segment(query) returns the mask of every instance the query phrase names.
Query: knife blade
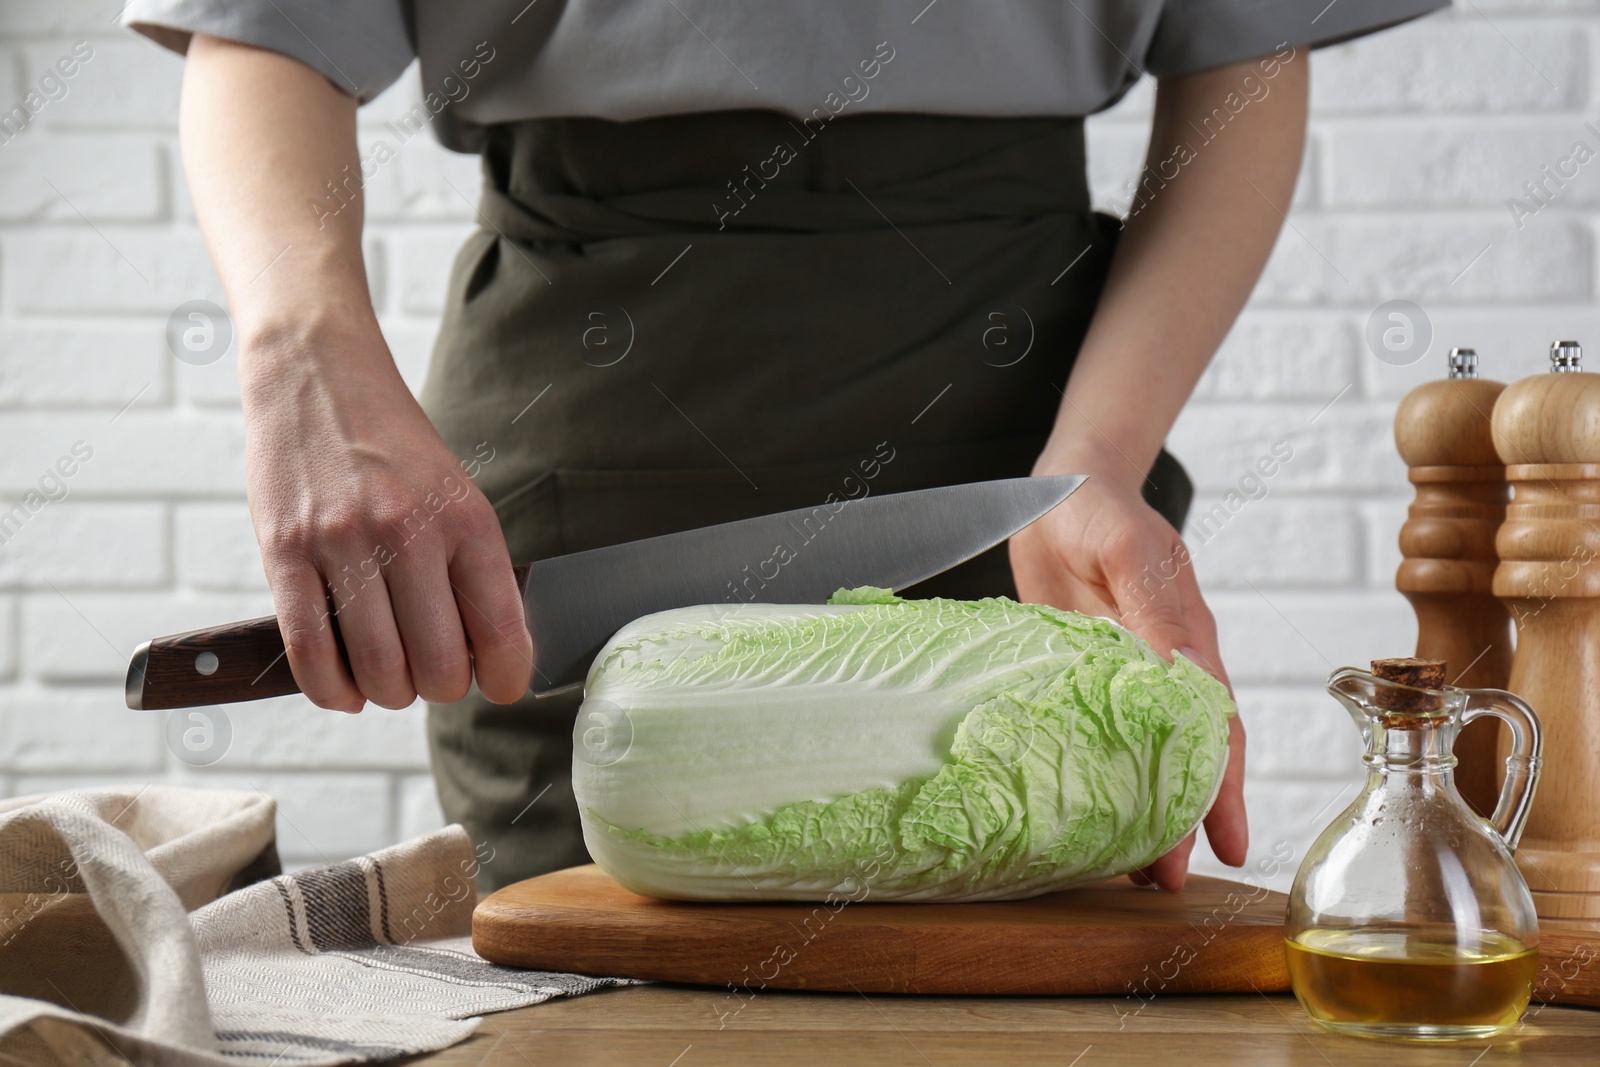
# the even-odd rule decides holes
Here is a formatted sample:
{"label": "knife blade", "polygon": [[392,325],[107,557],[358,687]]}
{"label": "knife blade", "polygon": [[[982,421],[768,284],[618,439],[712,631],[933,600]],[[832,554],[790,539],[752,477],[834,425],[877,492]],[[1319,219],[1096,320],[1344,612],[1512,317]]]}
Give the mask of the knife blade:
{"label": "knife blade", "polygon": [[[1086,478],[1062,475],[995,480],[845,500],[544,559],[516,568],[536,653],[529,688],[538,697],[581,685],[592,658],[618,628],[640,616],[675,607],[721,602],[822,603],[838,588],[869,585],[899,590],[940,573],[1004,541],[1064,501]],[[262,699],[301,691],[290,670],[276,618],[269,616],[144,641],[131,658],[125,686],[127,705],[134,710],[156,710]]]}

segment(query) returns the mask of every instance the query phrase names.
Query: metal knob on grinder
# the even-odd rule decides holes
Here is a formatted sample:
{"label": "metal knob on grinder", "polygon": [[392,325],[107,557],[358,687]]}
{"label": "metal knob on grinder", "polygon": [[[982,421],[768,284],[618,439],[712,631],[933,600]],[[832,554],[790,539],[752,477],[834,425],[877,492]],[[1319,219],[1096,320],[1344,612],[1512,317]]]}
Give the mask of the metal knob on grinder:
{"label": "metal knob on grinder", "polygon": [[1564,340],[1552,343],[1550,349],[1551,373],[1570,373],[1582,371],[1582,351],[1578,341]]}

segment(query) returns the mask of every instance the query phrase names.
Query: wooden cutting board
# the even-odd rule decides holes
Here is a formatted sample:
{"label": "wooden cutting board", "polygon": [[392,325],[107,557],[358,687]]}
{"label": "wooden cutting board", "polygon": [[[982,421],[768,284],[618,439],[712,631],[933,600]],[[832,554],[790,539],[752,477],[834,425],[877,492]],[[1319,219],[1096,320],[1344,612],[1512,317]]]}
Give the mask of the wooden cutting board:
{"label": "wooden cutting board", "polygon": [[[1221,879],[1193,875],[1177,895],[1136,887],[1123,878],[1025,901],[973,904],[753,904],[713,904],[664,901],[632,895],[591,864],[545,875],[501,889],[478,904],[473,921],[474,947],[488,960],[516,967],[640,978],[752,990],[768,988],[935,994],[1088,994],[1136,996],[1141,1003],[1161,993],[1280,992],[1289,988],[1282,944],[1285,895]],[[1541,967],[1535,985],[1535,1000],[1600,1008],[1600,927],[1574,922],[1545,922],[1541,930]]]}
{"label": "wooden cutting board", "polygon": [[526,968],[641,978],[753,990],[768,988],[927,994],[1092,994],[1149,997],[1173,993],[1280,991],[1289,989],[1282,939],[1283,893],[1195,875],[1177,895],[1140,887],[1119,879],[1023,901],[990,903],[711,904],[661,901],[631,894],[592,865],[556,872],[502,888],[478,904],[473,921],[473,944],[480,955],[494,962]]}

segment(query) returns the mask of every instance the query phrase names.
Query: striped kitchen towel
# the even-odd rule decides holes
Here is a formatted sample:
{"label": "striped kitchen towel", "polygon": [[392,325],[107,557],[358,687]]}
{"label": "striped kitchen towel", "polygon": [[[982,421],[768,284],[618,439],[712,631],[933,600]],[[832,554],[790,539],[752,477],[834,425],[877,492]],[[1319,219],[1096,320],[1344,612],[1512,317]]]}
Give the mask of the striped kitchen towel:
{"label": "striped kitchen towel", "polygon": [[0,802],[0,1064],[82,1065],[327,1065],[380,1061],[446,1047],[470,1035],[484,1014],[630,982],[620,979],[516,970],[488,963],[473,953],[469,936],[477,867],[494,857],[455,826],[358,859],[285,875],[277,874],[273,802],[263,794],[153,787],[78,792]]}

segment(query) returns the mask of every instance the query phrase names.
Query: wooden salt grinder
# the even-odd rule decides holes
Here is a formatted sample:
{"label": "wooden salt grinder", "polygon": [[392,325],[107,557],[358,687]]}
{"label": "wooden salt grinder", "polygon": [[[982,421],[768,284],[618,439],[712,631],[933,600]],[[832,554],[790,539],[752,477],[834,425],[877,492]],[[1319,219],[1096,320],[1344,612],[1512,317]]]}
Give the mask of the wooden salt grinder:
{"label": "wooden salt grinder", "polygon": [[[1447,683],[1466,688],[1506,688],[1512,665],[1512,630],[1509,611],[1494,595],[1495,537],[1505,515],[1509,491],[1504,467],[1494,447],[1490,416],[1505,384],[1477,378],[1477,356],[1472,349],[1451,349],[1447,379],[1431,381],[1412,390],[1397,407],[1394,428],[1396,444],[1416,491],[1399,539],[1403,559],[1396,576],[1396,587],[1411,602],[1418,620],[1417,659],[1445,661]],[[1456,784],[1465,800],[1485,816],[1495,807],[1503,758],[1498,752],[1499,721],[1486,717],[1465,727],[1456,744]]]}
{"label": "wooden salt grinder", "polygon": [[1517,857],[1541,918],[1600,920],[1600,561],[1600,375],[1581,372],[1581,351],[1576,342],[1562,341],[1551,347],[1552,373],[1524,378],[1505,389],[1493,412],[1493,439],[1515,493],[1496,542],[1501,561],[1494,577],[1494,589],[1511,611],[1518,639],[1508,688],[1525,700],[1539,717],[1545,733],[1543,774]]}

